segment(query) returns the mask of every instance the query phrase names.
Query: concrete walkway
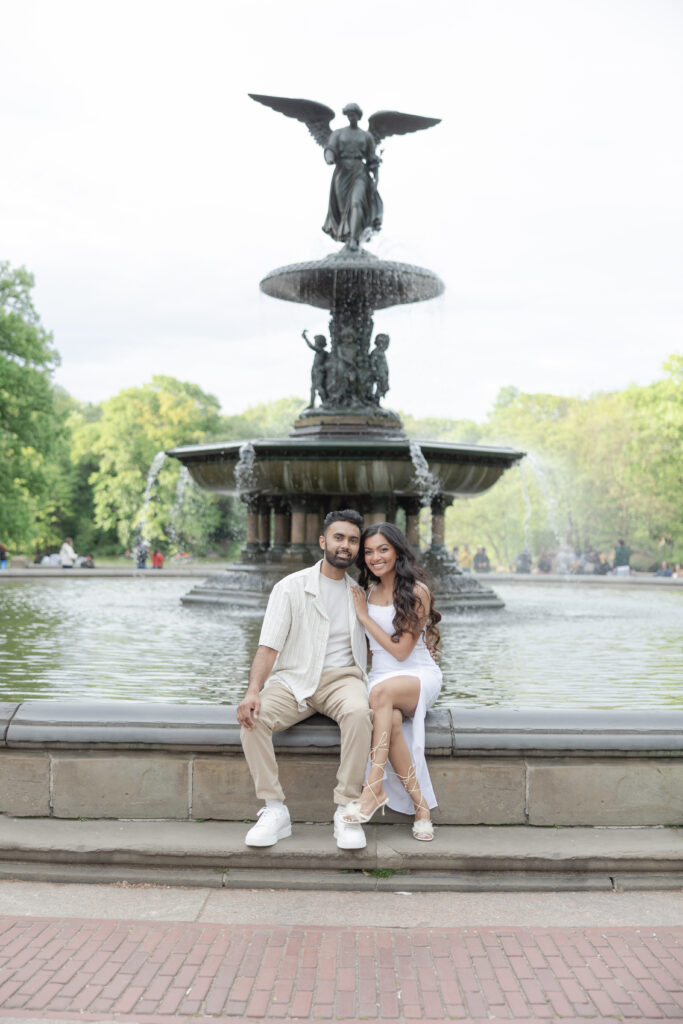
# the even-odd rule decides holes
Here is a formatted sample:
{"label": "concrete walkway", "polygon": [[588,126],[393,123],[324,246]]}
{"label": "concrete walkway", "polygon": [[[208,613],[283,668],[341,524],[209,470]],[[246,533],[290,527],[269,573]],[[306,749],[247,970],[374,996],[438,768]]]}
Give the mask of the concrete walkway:
{"label": "concrete walkway", "polygon": [[276,892],[34,883],[0,881],[0,1019],[7,1022],[67,1021],[172,1024],[265,1020],[269,1021],[380,1020],[389,1022],[461,1020],[603,1022],[683,1021],[683,892],[618,893],[452,894]]}

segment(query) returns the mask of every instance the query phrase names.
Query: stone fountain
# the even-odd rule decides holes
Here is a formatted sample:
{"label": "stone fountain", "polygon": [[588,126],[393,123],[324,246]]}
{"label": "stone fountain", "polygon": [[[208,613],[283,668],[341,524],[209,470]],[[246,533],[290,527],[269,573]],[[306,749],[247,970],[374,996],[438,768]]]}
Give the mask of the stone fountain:
{"label": "stone fountain", "polygon": [[384,137],[420,130],[437,124],[438,120],[384,110],[372,115],[366,132],[357,126],[362,112],[354,103],[343,109],[350,126],[331,131],[332,109],[311,101],[253,95],[258,102],[304,122],[335,168],[324,230],[345,247],[321,260],[297,263],[271,271],[259,284],[267,296],[329,310],[329,339],[318,334],[312,342],[304,330],[304,339],[314,351],[310,404],[301,413],[289,437],[178,447],[167,453],[181,461],[198,484],[219,493],[239,496],[247,508],[247,536],[240,562],[210,577],[186,596],[183,601],[263,606],[276,580],[319,558],[318,538],[323,517],[332,508],[355,507],[369,523],[393,520],[402,509],[408,539],[418,549],[420,511],[427,507],[431,515],[431,544],[421,556],[435,582],[440,608],[503,607],[499,597],[476,578],[460,573],[444,546],[444,513],[453,500],[485,492],[524,454],[508,448],[408,441],[398,415],[381,404],[389,388],[388,335],[374,333],[374,312],[393,306],[429,300],[443,293],[444,284],[434,272],[418,266],[378,259],[360,244],[381,227],[382,203],[377,188],[379,161],[375,147]]}

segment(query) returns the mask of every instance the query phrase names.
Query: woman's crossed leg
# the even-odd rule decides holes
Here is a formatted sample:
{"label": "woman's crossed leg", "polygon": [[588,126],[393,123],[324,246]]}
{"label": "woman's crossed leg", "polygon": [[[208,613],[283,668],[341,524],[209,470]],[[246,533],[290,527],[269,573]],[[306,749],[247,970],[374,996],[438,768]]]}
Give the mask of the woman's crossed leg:
{"label": "woman's crossed leg", "polygon": [[[409,749],[404,737],[402,727],[403,718],[414,716],[420,694],[420,680],[417,676],[406,675],[391,677],[375,684],[369,693],[369,703],[373,713],[373,732],[369,774],[358,803],[360,820],[366,821],[379,809],[386,804],[387,798],[382,785],[387,758],[415,804],[415,820],[430,820],[429,808],[420,791]],[[353,810],[349,815],[353,821]]]}

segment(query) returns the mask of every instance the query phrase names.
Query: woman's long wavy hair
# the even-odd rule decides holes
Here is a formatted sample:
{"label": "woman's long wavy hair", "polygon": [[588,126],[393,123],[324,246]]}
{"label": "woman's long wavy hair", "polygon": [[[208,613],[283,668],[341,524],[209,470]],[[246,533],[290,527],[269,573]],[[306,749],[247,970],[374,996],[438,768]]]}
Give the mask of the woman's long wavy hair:
{"label": "woman's long wavy hair", "polygon": [[381,522],[368,527],[362,532],[357,562],[359,569],[359,585],[366,591],[370,583],[376,583],[380,581],[371,571],[365,562],[364,549],[367,539],[380,533],[396,551],[395,575],[393,590],[393,603],[395,611],[393,622],[394,632],[391,639],[397,643],[403,633],[408,632],[415,634],[420,631],[420,620],[426,612],[426,619],[424,629],[427,642],[436,650],[440,642],[440,632],[437,626],[442,617],[435,607],[432,594],[429,608],[425,609],[419,588],[415,595],[415,583],[421,583],[428,586],[428,576],[417,563],[416,555],[402,532],[391,523]]}

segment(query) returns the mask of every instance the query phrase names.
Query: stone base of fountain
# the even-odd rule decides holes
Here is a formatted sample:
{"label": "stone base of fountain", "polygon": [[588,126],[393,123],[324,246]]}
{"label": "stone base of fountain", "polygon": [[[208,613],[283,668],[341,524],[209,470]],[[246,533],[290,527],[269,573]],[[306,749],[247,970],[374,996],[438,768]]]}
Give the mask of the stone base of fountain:
{"label": "stone base of fountain", "polygon": [[214,575],[185,595],[185,603],[264,607],[273,584],[287,574],[314,563],[320,556],[318,539],[324,515],[332,508],[355,508],[367,522],[394,521],[399,510],[404,515],[406,537],[417,551],[419,547],[420,515],[427,508],[431,518],[431,544],[421,557],[434,583],[439,609],[500,608],[505,604],[477,578],[460,573],[444,545],[444,512],[454,499],[487,491],[522,454],[509,448],[410,442],[397,434],[381,437],[353,436],[350,424],[348,436],[320,437],[294,436],[290,438],[254,440],[247,445],[233,442],[176,448],[170,454],[181,461],[198,484],[217,493],[240,494],[247,507],[247,536],[240,562]]}
{"label": "stone base of fountain", "polygon": [[[213,574],[181,598],[185,605],[220,605],[250,608],[265,608],[273,585],[287,575],[311,564],[316,560],[312,557],[296,559],[285,556],[279,563],[269,563],[265,561],[242,562],[233,564],[229,568]],[[434,584],[435,598],[439,611],[463,611],[471,609],[498,609],[504,607],[504,603],[491,588],[485,585],[476,577],[460,573],[452,563],[430,559],[429,553],[423,560]]]}
{"label": "stone base of fountain", "polygon": [[300,437],[342,438],[344,437],[405,439],[402,423],[398,415],[392,411],[375,406],[360,406],[346,410],[342,414],[337,410],[329,410],[321,408],[308,408],[301,413],[295,424],[290,437]]}

